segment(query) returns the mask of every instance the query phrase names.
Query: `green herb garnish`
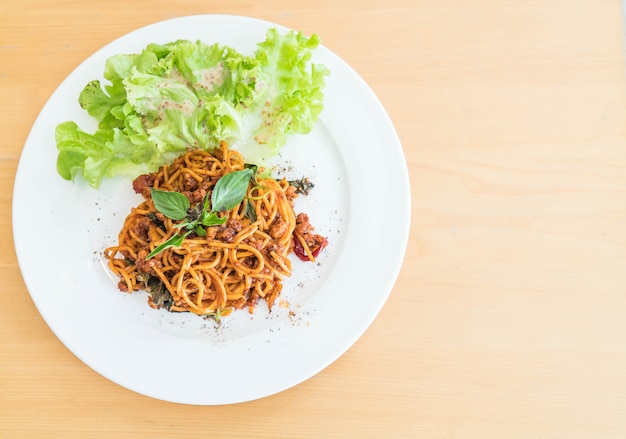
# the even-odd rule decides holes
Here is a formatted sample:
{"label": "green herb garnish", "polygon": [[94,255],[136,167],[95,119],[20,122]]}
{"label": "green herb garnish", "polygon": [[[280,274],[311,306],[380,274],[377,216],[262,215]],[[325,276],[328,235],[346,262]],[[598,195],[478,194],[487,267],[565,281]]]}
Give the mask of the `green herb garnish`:
{"label": "green herb garnish", "polygon": [[314,183],[310,181],[311,180],[307,177],[303,177],[299,180],[292,180],[288,181],[288,183],[296,188],[296,192],[304,195],[308,195],[309,191],[314,187]]}
{"label": "green herb garnish", "polygon": [[146,260],[151,258],[160,253],[168,248],[173,247],[179,247],[182,243],[185,237],[186,237],[192,232],[188,230],[185,234],[181,235],[176,234],[171,237],[167,240],[158,246],[146,256]]}
{"label": "green herb garnish", "polygon": [[189,200],[183,193],[163,191],[151,188],[152,198],[156,209],[164,215],[174,220],[181,220],[187,217],[190,204]]}
{"label": "green herb garnish", "polygon": [[211,200],[212,208],[212,212],[224,212],[232,209],[242,201],[247,191],[249,182],[254,172],[252,169],[246,169],[230,173],[218,180],[213,190]]}
{"label": "green herb garnish", "polygon": [[206,227],[225,224],[227,218],[217,214],[233,209],[245,198],[250,180],[255,172],[251,169],[232,172],[219,179],[212,191],[210,203],[207,195],[197,207],[191,209],[189,199],[183,194],[178,192],[166,191],[151,188],[152,199],[157,210],[170,219],[183,221],[175,226],[180,229],[187,229],[183,234],[177,233],[159,245],[147,255],[146,261],[168,248],[181,246],[185,238],[194,231],[199,236],[206,236]]}
{"label": "green herb garnish", "polygon": [[245,199],[244,215],[253,223],[257,221],[257,217],[256,212],[254,206],[250,201],[249,199]]}

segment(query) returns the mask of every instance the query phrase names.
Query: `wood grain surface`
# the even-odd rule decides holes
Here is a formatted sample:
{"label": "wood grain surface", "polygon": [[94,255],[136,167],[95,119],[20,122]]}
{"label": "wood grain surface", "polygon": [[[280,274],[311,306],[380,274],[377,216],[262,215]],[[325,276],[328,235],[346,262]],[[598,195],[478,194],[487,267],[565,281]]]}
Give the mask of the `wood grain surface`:
{"label": "wood grain surface", "polygon": [[[485,1],[438,0],[218,1],[21,0],[0,4],[0,295],[0,438],[398,438],[601,439],[626,438],[626,81],[622,2],[569,0]],[[324,45],[348,62],[374,90],[396,126],[409,166],[412,200],[411,234],[403,268],[387,303],[368,331],[344,356],[314,377],[284,392],[254,402],[214,407],[185,406],[141,396],[106,380],[76,358],[52,333],[33,304],[20,273],[12,236],[11,209],[15,172],[27,135],[41,108],[62,80],[93,52],[114,39],[141,26],[176,16],[216,13],[252,16],[321,36]]]}

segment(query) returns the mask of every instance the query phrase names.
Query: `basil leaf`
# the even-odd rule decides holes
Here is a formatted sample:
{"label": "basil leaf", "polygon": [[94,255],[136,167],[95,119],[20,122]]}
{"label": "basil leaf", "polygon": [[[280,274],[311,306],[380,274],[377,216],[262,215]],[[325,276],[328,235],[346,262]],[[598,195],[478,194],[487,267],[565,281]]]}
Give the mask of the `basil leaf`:
{"label": "basil leaf", "polygon": [[204,217],[202,221],[202,225],[209,227],[209,226],[222,225],[226,222],[227,218],[225,217],[220,217],[214,212],[210,212]]}
{"label": "basil leaf", "polygon": [[258,166],[258,165],[246,163],[245,162],[244,167],[245,169],[249,169],[253,171],[253,174],[252,179],[254,185],[258,184],[257,180]]}
{"label": "basil leaf", "polygon": [[191,233],[191,231],[187,231],[184,235],[175,235],[169,238],[169,239],[158,246],[146,256],[146,260],[151,258],[160,253],[168,248],[175,247],[179,247],[182,243],[185,237]]}
{"label": "basil leaf", "polygon": [[153,303],[158,307],[163,307],[169,311],[174,303],[174,299],[167,289],[164,283],[156,276],[152,276],[146,273],[145,272],[144,277],[144,283],[148,292],[150,295]]}
{"label": "basil leaf", "polygon": [[253,205],[248,198],[245,200],[244,215],[253,223],[257,221],[257,217],[256,212]]}
{"label": "basil leaf", "polygon": [[197,222],[198,221],[191,221],[187,220],[177,224],[173,224],[172,227],[175,228],[180,229],[185,228],[189,230],[194,228],[196,226]]}
{"label": "basil leaf", "polygon": [[152,198],[156,209],[164,215],[173,220],[182,220],[187,216],[187,212],[190,206],[190,202],[188,198],[181,193],[158,190],[158,189],[151,188]]}
{"label": "basil leaf", "polygon": [[200,225],[197,225],[195,229],[196,236],[197,235],[201,237],[205,237],[207,233],[205,229]]}
{"label": "basil leaf", "polygon": [[243,199],[247,192],[249,182],[253,174],[253,170],[249,169],[239,171],[231,172],[218,180],[213,190],[211,201],[212,207],[212,211],[217,212],[222,212],[230,210],[237,206]]}

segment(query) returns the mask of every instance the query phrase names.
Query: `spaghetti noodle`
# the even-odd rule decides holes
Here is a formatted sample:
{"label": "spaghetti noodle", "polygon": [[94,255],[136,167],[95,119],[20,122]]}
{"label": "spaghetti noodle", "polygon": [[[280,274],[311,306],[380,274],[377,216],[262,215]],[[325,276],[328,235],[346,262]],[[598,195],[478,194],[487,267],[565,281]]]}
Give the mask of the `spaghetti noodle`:
{"label": "spaghetti noodle", "polygon": [[226,218],[225,224],[207,227],[202,233],[191,232],[178,246],[169,247],[154,256],[147,257],[158,246],[180,232],[180,221],[172,220],[157,210],[151,196],[151,189],[183,193],[193,206],[203,202],[223,176],[245,168],[243,157],[224,143],[213,154],[203,150],[190,150],[156,172],[139,176],[133,183],[134,190],[143,195],[145,201],[131,209],[118,236],[118,245],[106,249],[104,253],[111,271],[120,279],[118,286],[120,290],[131,293],[142,289],[149,292],[148,304],[154,308],[164,308],[173,312],[189,312],[200,315],[226,316],[236,309],[248,308],[251,313],[260,299],[265,300],[270,310],[282,291],[282,279],[292,273],[290,253],[295,252],[300,259],[313,261],[319,252],[328,243],[324,237],[314,234],[306,214],[294,214],[293,203],[299,192],[286,180],[255,177],[248,184],[248,189],[242,202],[234,208],[219,215]]}

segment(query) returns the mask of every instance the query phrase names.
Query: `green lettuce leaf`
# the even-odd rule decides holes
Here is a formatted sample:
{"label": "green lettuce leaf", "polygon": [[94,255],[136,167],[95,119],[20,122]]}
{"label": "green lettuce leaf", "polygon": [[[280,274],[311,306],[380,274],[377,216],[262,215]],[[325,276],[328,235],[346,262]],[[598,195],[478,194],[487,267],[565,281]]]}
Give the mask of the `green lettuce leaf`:
{"label": "green lettuce leaf", "polygon": [[77,100],[82,108],[98,122],[95,133],[87,133],[72,121],[58,124],[55,134],[58,152],[57,169],[61,177],[71,181],[81,176],[94,188],[98,188],[104,178],[120,175],[133,176],[155,170],[189,148],[215,149],[223,139],[232,147],[243,152],[250,161],[258,161],[276,154],[291,135],[309,133],[314,126],[323,107],[323,90],[328,69],[312,62],[312,52],[321,42],[316,35],[308,37],[299,32],[290,31],[282,35],[275,29],[270,29],[253,54],[244,55],[229,47],[218,44],[208,45],[199,41],[180,40],[165,44],[149,44],[140,54],[121,54],[110,57],[105,64],[103,76],[107,84],[94,80],[87,84]]}

